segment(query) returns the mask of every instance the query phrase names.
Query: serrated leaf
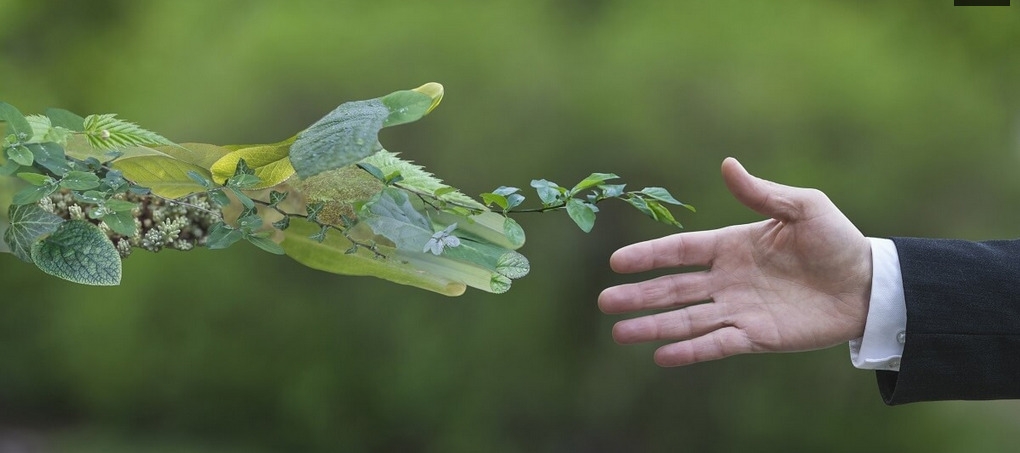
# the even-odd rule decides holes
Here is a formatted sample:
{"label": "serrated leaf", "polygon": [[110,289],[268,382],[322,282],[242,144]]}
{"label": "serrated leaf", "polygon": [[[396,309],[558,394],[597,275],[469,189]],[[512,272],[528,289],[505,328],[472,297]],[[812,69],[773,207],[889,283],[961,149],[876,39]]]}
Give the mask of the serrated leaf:
{"label": "serrated leaf", "polygon": [[620,178],[616,174],[608,173],[592,173],[592,174],[574,186],[569,193],[572,195],[584,190],[601,185],[608,180]]}
{"label": "serrated leaf", "polygon": [[40,115],[29,115],[24,118],[29,124],[32,131],[31,139],[27,140],[34,143],[38,143],[46,141],[45,138],[49,133],[52,126],[50,119],[48,117]]}
{"label": "serrated leaf", "polygon": [[501,255],[497,263],[496,271],[502,275],[512,279],[522,278],[530,272],[530,264],[526,257],[519,253],[511,251],[505,254]]}
{"label": "serrated leaf", "polygon": [[[339,168],[352,164],[381,150],[378,134],[383,127],[405,123],[416,120],[430,111],[435,97],[425,92],[408,90],[392,93],[381,98],[344,103],[298,135],[290,150],[290,161],[299,177],[306,178],[322,172]],[[439,89],[437,97],[441,98],[443,90]],[[423,91],[433,90],[433,86]]]}
{"label": "serrated leaf", "polygon": [[46,116],[50,119],[53,126],[65,128],[70,131],[80,132],[84,131],[84,118],[67,110],[56,108],[48,108],[45,112]]}
{"label": "serrated leaf", "polygon": [[16,138],[19,142],[26,141],[33,136],[33,132],[32,127],[19,110],[10,104],[4,102],[0,102],[0,121],[7,122],[8,133],[14,134]]}
{"label": "serrated leaf", "polygon": [[236,166],[243,159],[261,181],[250,189],[262,189],[275,186],[285,181],[295,173],[289,158],[290,147],[297,137],[293,137],[285,141],[273,144],[252,146],[242,148],[225,155],[210,166],[214,181],[224,182],[235,174]]}
{"label": "serrated leaf", "polygon": [[31,250],[32,259],[39,268],[49,274],[72,282],[89,285],[106,286],[118,285],[121,279],[122,265],[120,256],[115,246],[98,227],[84,220],[72,220],[63,223],[55,232],[45,239],[34,244]]}
{"label": "serrated leaf", "polygon": [[567,200],[566,207],[567,212],[570,217],[577,225],[581,230],[587,233],[590,232],[593,227],[595,220],[595,212],[590,205],[576,198],[571,198]]}
{"label": "serrated leaf", "polygon": [[466,207],[470,209],[485,211],[489,210],[483,204],[447,185],[420,166],[416,165],[411,162],[400,159],[397,154],[384,150],[364,159],[360,163],[367,164],[377,167],[382,174],[391,174],[398,171],[404,179],[400,181],[400,186],[422,194],[433,194],[440,200]]}
{"label": "serrated leaf", "polygon": [[13,254],[23,261],[32,262],[31,253],[31,247],[39,238],[52,233],[64,222],[63,218],[44,210],[35,204],[12,205],[8,208],[8,216],[10,224],[4,234],[4,241],[10,249]]}
{"label": "serrated leaf", "polygon": [[155,133],[142,128],[136,124],[116,118],[116,114],[101,114],[99,115],[90,115],[84,119],[83,125],[86,138],[92,147],[99,150],[111,150],[133,146],[154,145],[170,145],[174,143]]}
{"label": "serrated leaf", "polygon": [[100,178],[95,174],[90,172],[78,171],[70,171],[60,180],[60,186],[67,189],[79,191],[83,191],[97,188],[100,184]]}

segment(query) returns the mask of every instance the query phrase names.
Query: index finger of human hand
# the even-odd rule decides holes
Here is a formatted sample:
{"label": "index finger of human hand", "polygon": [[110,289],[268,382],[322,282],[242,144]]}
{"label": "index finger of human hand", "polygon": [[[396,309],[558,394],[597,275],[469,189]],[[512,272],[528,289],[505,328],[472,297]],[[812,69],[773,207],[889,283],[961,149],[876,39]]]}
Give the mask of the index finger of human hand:
{"label": "index finger of human hand", "polygon": [[676,234],[652,240],[637,243],[626,246],[616,251],[610,258],[610,265],[613,270],[620,273],[632,273],[667,267],[709,265],[715,256],[716,244],[723,230],[711,230]]}

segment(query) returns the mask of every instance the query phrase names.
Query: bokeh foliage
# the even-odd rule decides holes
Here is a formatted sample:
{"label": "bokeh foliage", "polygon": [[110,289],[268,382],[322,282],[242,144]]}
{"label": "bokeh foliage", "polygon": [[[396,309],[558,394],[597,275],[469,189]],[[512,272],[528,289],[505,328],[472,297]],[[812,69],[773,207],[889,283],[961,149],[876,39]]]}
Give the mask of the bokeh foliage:
{"label": "bokeh foliage", "polygon": [[[976,239],[1016,237],[1019,223],[1020,14],[1012,8],[956,8],[946,1],[860,2],[665,2],[648,0],[340,1],[98,1],[78,2],[0,0],[0,98],[32,113],[53,105],[81,112],[115,112],[179,142],[270,143],[284,139],[341,103],[435,80],[447,87],[443,107],[419,123],[383,131],[382,142],[470,194],[544,178],[571,182],[596,171],[615,172],[635,187],[662,186],[700,210],[679,219],[689,230],[759,219],[730,198],[717,175],[720,161],[732,154],[761,177],[824,190],[868,236],[911,235]],[[533,272],[505,295],[474,293],[455,300],[378,280],[319,273],[248,247],[186,253],[135,254],[125,264],[123,286],[106,289],[85,288],[53,279],[8,255],[0,255],[0,436],[58,451],[856,451],[879,445],[889,451],[1002,451],[1018,440],[1015,403],[938,403],[889,408],[882,405],[871,373],[852,369],[845,348],[791,355],[742,357],[680,369],[660,370],[651,361],[652,346],[617,346],[608,335],[614,318],[599,313],[594,302],[602,287],[636,278],[611,274],[606,261],[617,246],[673,232],[632,215],[627,206],[606,206],[591,234],[580,234],[564,215],[523,217]]]}

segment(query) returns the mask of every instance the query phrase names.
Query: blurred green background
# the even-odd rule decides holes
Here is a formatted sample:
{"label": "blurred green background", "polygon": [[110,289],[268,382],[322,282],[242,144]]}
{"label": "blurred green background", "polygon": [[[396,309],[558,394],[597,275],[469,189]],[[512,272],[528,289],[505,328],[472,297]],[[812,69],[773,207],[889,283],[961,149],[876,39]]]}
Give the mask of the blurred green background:
{"label": "blurred green background", "polygon": [[[821,188],[870,236],[906,235],[979,239],[1015,237],[1020,226],[1020,8],[959,8],[950,1],[673,2],[644,0],[342,1],[95,0],[72,2],[0,0],[0,98],[31,114],[54,105],[84,114],[114,112],[179,142],[250,143],[285,139],[342,103],[438,81],[447,87],[443,105],[421,122],[384,131],[382,142],[471,194],[545,178],[567,185],[595,171],[615,172],[633,187],[662,185],[700,211],[679,214],[688,231],[760,220],[732,199],[718,177],[723,157],[736,155],[752,173],[788,184]],[[871,373],[851,368],[846,347],[799,354],[740,357],[678,369],[658,369],[650,358],[655,345],[619,346],[609,336],[617,317],[600,314],[594,302],[603,287],[648,276],[615,276],[607,259],[618,246],[674,232],[621,204],[606,204],[592,233],[581,234],[565,215],[521,215],[533,272],[503,296],[473,291],[455,300],[378,280],[324,274],[242,244],[220,252],[136,254],[126,261],[123,286],[99,289],[63,283],[6,254],[0,256],[0,452],[556,451],[843,451],[954,452],[1005,451],[1020,443],[1020,406],[1011,402],[950,402],[884,407]]]}

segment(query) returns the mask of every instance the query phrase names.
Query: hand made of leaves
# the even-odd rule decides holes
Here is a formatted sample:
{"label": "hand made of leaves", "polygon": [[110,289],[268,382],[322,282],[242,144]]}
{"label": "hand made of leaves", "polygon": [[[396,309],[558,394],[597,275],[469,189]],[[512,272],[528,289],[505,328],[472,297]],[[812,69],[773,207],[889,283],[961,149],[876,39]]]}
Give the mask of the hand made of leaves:
{"label": "hand made of leaves", "polygon": [[507,291],[513,280],[528,274],[530,262],[516,250],[524,244],[524,231],[510,214],[562,210],[586,233],[593,228],[600,201],[620,198],[655,220],[680,227],[666,204],[692,209],[658,186],[628,192],[613,173],[594,173],[570,188],[542,179],[530,181],[542,205],[534,208],[521,208],[526,198],[517,187],[502,186],[474,200],[418,166],[383,148],[377,137],[382,128],[416,121],[431,112],[443,97],[442,85],[431,83],[374,99],[344,103],[296,136],[274,144],[221,146],[195,143],[178,144],[110,114],[79,116],[66,110],[50,109],[43,115],[23,116],[16,108],[0,101],[0,175],[16,176],[29,185],[14,195],[4,242],[19,259],[32,262],[45,272],[70,281],[92,285],[116,285],[121,279],[121,260],[133,247],[189,249],[199,245],[218,250],[243,240],[271,253],[286,254],[309,267],[338,274],[372,276],[449,295],[461,295],[468,286],[496,293]]}

